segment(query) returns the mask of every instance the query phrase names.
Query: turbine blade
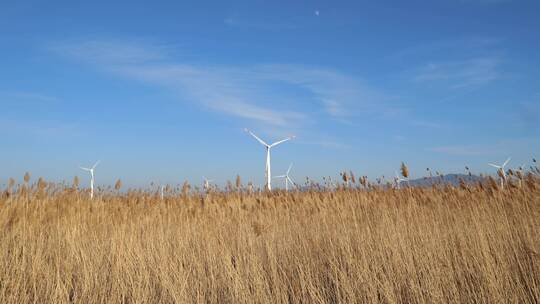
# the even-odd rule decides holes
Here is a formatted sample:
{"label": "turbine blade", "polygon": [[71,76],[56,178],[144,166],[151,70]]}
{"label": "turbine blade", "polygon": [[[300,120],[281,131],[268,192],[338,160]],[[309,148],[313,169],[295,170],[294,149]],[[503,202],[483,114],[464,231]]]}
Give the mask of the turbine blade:
{"label": "turbine blade", "polygon": [[292,139],[294,137],[289,137],[287,138],[286,138],[277,142],[274,143],[269,146],[272,147],[273,147],[278,145],[282,143]]}
{"label": "turbine blade", "polygon": [[91,169],[83,167],[78,167],[81,169],[87,171],[91,171]]}
{"label": "turbine blade", "polygon": [[250,130],[246,129],[244,130],[247,132],[263,145],[269,147],[271,147],[268,144],[258,137],[253,133]]}
{"label": "turbine blade", "polygon": [[288,175],[293,165],[293,163],[291,163],[286,173]]}
{"label": "turbine blade", "polygon": [[492,167],[500,169],[502,167],[494,164],[488,163],[488,165],[492,166]]}
{"label": "turbine blade", "polygon": [[511,159],[510,157],[503,163],[502,167],[505,167]]}
{"label": "turbine blade", "polygon": [[293,184],[296,188],[296,185],[292,179],[288,176],[287,177],[287,178],[291,184]]}
{"label": "turbine blade", "polygon": [[94,165],[92,168],[93,169],[95,169],[100,162],[100,160],[98,160]]}

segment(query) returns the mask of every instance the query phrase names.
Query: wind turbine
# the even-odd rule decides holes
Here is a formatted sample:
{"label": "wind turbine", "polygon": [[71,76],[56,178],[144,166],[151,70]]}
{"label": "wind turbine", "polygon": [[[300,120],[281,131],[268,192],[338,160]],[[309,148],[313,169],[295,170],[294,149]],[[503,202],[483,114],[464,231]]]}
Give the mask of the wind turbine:
{"label": "wind turbine", "polygon": [[508,163],[511,159],[510,156],[502,165],[498,165],[490,163],[487,164],[498,169],[501,173],[499,174],[503,174],[501,176],[501,188],[504,188],[504,183],[506,180],[506,173],[504,168]]}
{"label": "wind turbine", "polygon": [[396,170],[395,175],[395,181],[397,189],[400,189],[400,182],[404,181],[408,181],[407,180],[406,178],[401,178],[398,174]]}
{"label": "wind turbine", "polygon": [[80,169],[90,172],[91,177],[90,186],[90,190],[91,190],[90,194],[90,198],[93,199],[94,189],[94,170],[100,162],[99,160],[90,168],[80,167]]}
{"label": "wind turbine", "polygon": [[329,176],[329,184],[332,190],[334,190],[338,187],[337,186],[335,182],[334,183],[331,176]]}
{"label": "wind turbine", "polygon": [[204,185],[205,186],[203,186],[206,191],[208,191],[210,188],[210,182],[214,181],[212,180],[210,180],[206,179],[203,175]]}
{"label": "wind turbine", "polygon": [[269,145],[258,137],[248,129],[243,129],[247,132],[263,145],[266,147],[266,167],[265,171],[266,179],[266,189],[271,192],[271,171],[270,152],[271,148],[289,140],[293,139],[295,136],[288,137],[282,140],[273,143]]}
{"label": "wind turbine", "polygon": [[289,174],[293,164],[291,163],[285,175],[276,176],[273,178],[285,178],[285,188],[287,192],[288,190],[288,186],[289,182],[294,186],[295,184],[289,176]]}
{"label": "wind turbine", "polygon": [[162,202],[164,199],[164,190],[165,186],[164,185],[160,185],[160,198]]}

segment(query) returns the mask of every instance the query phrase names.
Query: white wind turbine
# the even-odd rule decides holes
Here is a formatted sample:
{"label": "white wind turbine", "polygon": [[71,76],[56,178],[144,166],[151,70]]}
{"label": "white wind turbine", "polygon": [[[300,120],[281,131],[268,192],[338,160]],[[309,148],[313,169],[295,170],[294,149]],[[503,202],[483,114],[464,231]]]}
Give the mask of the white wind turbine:
{"label": "white wind turbine", "polygon": [[212,180],[206,179],[203,175],[204,185],[204,190],[206,190],[206,191],[210,190],[210,182],[214,181]]}
{"label": "white wind turbine", "polygon": [[506,180],[506,173],[504,167],[508,164],[511,159],[511,157],[509,157],[502,165],[498,165],[490,163],[487,164],[499,170],[497,171],[500,171],[502,175],[501,178],[501,188],[504,188],[504,183]]}
{"label": "white wind turbine", "polygon": [[294,136],[286,138],[282,140],[273,143],[269,145],[258,137],[253,133],[247,129],[244,130],[247,132],[263,145],[266,147],[266,167],[265,171],[266,177],[266,189],[271,192],[271,171],[270,152],[271,148],[276,146],[286,141],[290,140],[294,138]]}
{"label": "white wind turbine", "polygon": [[290,177],[289,174],[293,164],[291,163],[285,175],[276,176],[273,178],[284,178],[285,180],[285,187],[286,191],[288,191],[288,187],[289,181],[294,187],[295,185],[295,184]]}
{"label": "white wind turbine", "polygon": [[408,181],[407,180],[406,178],[401,178],[397,172],[396,170],[395,174],[395,178],[396,188],[399,189],[400,189],[400,182],[404,181]]}
{"label": "white wind turbine", "polygon": [[331,176],[329,176],[329,184],[332,190],[334,190],[338,187],[337,186],[335,182],[334,183]]}
{"label": "white wind turbine", "polygon": [[90,172],[91,177],[90,184],[90,190],[91,190],[90,194],[90,198],[93,199],[94,191],[94,171],[97,166],[100,162],[99,160],[90,168],[80,167],[80,169]]}
{"label": "white wind turbine", "polygon": [[160,185],[160,198],[163,202],[164,198],[164,190],[165,186],[164,185]]}

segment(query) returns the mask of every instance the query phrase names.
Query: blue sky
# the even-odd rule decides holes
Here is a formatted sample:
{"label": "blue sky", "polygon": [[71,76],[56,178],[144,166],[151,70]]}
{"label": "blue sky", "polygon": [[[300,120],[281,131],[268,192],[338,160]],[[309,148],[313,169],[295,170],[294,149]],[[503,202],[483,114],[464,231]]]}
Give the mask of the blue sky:
{"label": "blue sky", "polygon": [[152,181],[162,183],[201,182],[203,174],[221,184],[237,175],[262,185],[264,177],[264,148],[242,130],[247,127],[270,142],[294,134],[298,138],[273,150],[272,171],[281,175],[293,161],[292,176],[299,182],[306,176],[319,179],[345,169],[373,177],[392,174],[403,160],[410,166],[413,176],[421,176],[427,167],[444,172],[463,172],[466,164],[476,172],[492,173],[486,162],[501,162],[512,155],[511,167],[526,164],[540,152],[540,2],[536,1],[497,0],[441,0],[433,1],[213,1],[155,1],[93,1],[79,4],[73,1],[0,1],[0,179],[3,184],[11,176],[20,180],[25,171],[55,181],[70,180],[76,175],[88,179],[78,166],[89,166],[98,159],[102,161],[96,172],[97,184],[111,184],[119,177],[129,186],[148,186]]}

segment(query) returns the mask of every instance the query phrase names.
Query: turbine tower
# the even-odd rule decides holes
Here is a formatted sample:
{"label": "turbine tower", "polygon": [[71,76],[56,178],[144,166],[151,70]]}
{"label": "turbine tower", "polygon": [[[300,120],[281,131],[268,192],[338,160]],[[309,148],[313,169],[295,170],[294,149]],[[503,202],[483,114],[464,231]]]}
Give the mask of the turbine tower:
{"label": "turbine tower", "polygon": [[203,175],[204,184],[203,186],[204,190],[209,191],[210,189],[210,182],[214,181],[212,180],[206,179]]}
{"label": "turbine tower", "polygon": [[273,178],[284,178],[285,180],[285,187],[286,191],[288,191],[288,187],[289,181],[294,187],[295,185],[295,184],[290,177],[289,174],[293,164],[291,163],[285,175],[276,176]]}
{"label": "turbine tower", "polygon": [[164,185],[160,185],[160,198],[162,202],[164,199],[164,187],[165,189]]}
{"label": "turbine tower", "polygon": [[80,169],[90,172],[91,177],[90,184],[90,190],[91,190],[90,194],[90,198],[93,199],[94,191],[94,170],[100,162],[99,160],[90,168],[80,167]]}
{"label": "turbine tower", "polygon": [[504,182],[506,182],[506,173],[504,167],[508,164],[511,159],[511,157],[510,157],[501,165],[495,165],[497,164],[488,163],[488,165],[493,166],[491,167],[497,168],[499,173],[501,177],[501,188],[504,188]]}
{"label": "turbine tower", "polygon": [[285,138],[285,139],[275,142],[269,145],[258,137],[248,129],[244,130],[249,133],[252,136],[264,146],[266,147],[266,167],[265,171],[266,179],[266,189],[271,192],[271,163],[270,152],[271,148],[289,140],[293,139],[295,136]]}

